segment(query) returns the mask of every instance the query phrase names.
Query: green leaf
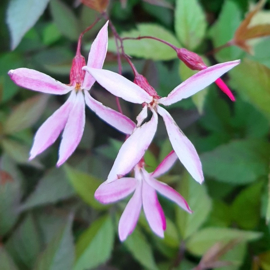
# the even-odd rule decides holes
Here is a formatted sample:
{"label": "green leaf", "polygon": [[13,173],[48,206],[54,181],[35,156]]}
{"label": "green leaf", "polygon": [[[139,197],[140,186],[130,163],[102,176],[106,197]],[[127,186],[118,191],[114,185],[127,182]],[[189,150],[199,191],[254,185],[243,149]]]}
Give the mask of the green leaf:
{"label": "green leaf", "polygon": [[[242,265],[245,258],[247,248],[247,244],[246,243],[242,243],[237,245],[230,250],[223,256],[221,257],[222,259],[222,261],[227,261],[231,263],[231,265],[225,266],[224,265],[221,269],[224,270],[239,270],[241,265]],[[216,268],[213,270],[221,270],[219,269],[221,268]]]}
{"label": "green leaf", "polygon": [[72,224],[73,218],[70,216],[68,220],[64,226],[57,232],[52,240],[48,245],[44,251],[37,260],[35,265],[34,270],[64,270],[71,269],[74,262],[74,248],[72,230]]}
{"label": "green leaf", "polygon": [[270,173],[268,176],[268,186],[267,199],[268,203],[267,201],[266,216],[266,220],[268,224],[270,220]]}
{"label": "green leaf", "polygon": [[[129,55],[143,58],[147,59],[158,60],[169,60],[177,58],[176,52],[168,46],[158,41],[149,39],[143,39],[139,40],[125,40],[124,45],[125,53]],[[141,36],[148,36],[150,35],[160,39],[162,39],[176,46],[176,47],[180,47],[180,45],[176,38],[167,30],[161,26],[154,24],[149,24],[143,23],[137,25],[137,30],[130,30],[132,31],[122,33],[120,37],[131,37],[135,38]],[[110,51],[117,52],[117,51],[114,39],[109,39],[108,50]]]}
{"label": "green leaf", "polygon": [[6,21],[8,25],[10,31],[11,37],[11,50],[15,49],[20,42],[25,33],[36,23],[39,18],[43,13],[49,1],[50,0],[11,0],[8,5]]}
{"label": "green leaf", "polygon": [[21,195],[21,189],[18,179],[14,178],[8,173],[4,171],[0,171],[0,221],[1,219],[0,226],[0,234],[1,236],[6,234],[13,226],[16,222],[19,216],[19,210],[18,212]]}
{"label": "green leaf", "polygon": [[50,23],[44,28],[42,38],[43,36],[43,43],[48,46],[52,44],[61,38],[61,34],[57,27],[54,23]]}
{"label": "green leaf", "polygon": [[132,234],[128,237],[124,244],[128,249],[131,253],[134,258],[143,266],[147,269],[153,270],[157,270],[158,269],[154,259],[153,253],[151,247],[147,241],[144,236],[139,230],[137,227]]}
{"label": "green leaf", "polygon": [[77,40],[79,36],[80,33],[79,26],[78,22],[73,12],[72,11],[66,4],[59,0],[51,0],[50,3],[50,8],[53,19],[59,31],[65,36],[72,40]]}
{"label": "green leaf", "polygon": [[239,90],[239,94],[247,101],[252,104],[266,116],[270,120],[270,69],[265,66],[261,64],[248,59],[244,59],[244,61],[237,67],[230,72],[231,82],[234,87]]}
{"label": "green leaf", "polygon": [[185,240],[195,233],[201,226],[206,220],[211,210],[212,204],[211,200],[207,193],[205,185],[200,185],[192,179],[190,175],[185,174],[182,178],[179,184],[177,191],[185,198],[193,212],[194,213],[190,214],[178,207],[176,209],[176,222],[180,231],[181,239]]}
{"label": "green leaf", "polygon": [[268,160],[269,146],[266,142],[255,140],[236,140],[232,141],[225,145],[218,146],[215,150],[205,153],[200,156],[203,166],[204,173],[208,176],[213,178],[219,181],[224,182],[235,184],[241,184],[253,182],[262,176],[266,176],[268,172]]}
{"label": "green leaf", "polygon": [[[235,1],[225,0],[221,12],[217,21],[210,30],[210,35],[212,39],[214,44],[214,49],[225,44],[232,39],[236,30],[241,22],[241,12]],[[235,46],[231,46],[223,49],[217,53],[215,55],[220,62],[232,60],[239,58],[242,53],[241,49]]]}
{"label": "green leaf", "polygon": [[28,99],[17,106],[10,115],[5,122],[4,127],[4,131],[6,134],[10,134],[15,133],[22,130],[23,129],[30,127],[38,120],[43,113],[43,112],[46,107],[49,96],[47,95],[38,95]]}
{"label": "green leaf", "polygon": [[19,270],[8,253],[6,251],[3,246],[0,246],[0,269],[7,270]]}
{"label": "green leaf", "polygon": [[18,142],[13,140],[8,139],[4,139],[2,142],[2,145],[4,150],[16,163],[23,164],[31,165],[38,168],[42,168],[42,166],[37,159],[29,161],[28,159],[29,157],[29,151],[30,151],[29,147]]}
{"label": "green leaf", "polygon": [[[209,89],[209,87],[206,87],[204,90],[200,91],[191,97],[193,102],[197,108],[199,113],[202,114],[203,112],[204,103]],[[182,80],[183,81],[184,81],[193,75],[197,73],[197,71],[192,70],[189,68],[181,61],[179,66],[180,76]],[[208,65],[209,63],[208,59],[203,57],[202,57],[204,62]]]}
{"label": "green leaf", "polygon": [[203,11],[198,1],[196,0],[176,0],[175,19],[175,30],[178,38],[183,46],[190,50],[195,50],[202,41],[204,37],[207,25],[205,16]]}
{"label": "green leaf", "polygon": [[240,228],[248,230],[254,229],[258,224],[260,219],[260,200],[262,191],[263,183],[262,181],[258,182],[255,182],[253,185],[249,186],[238,194],[231,207],[231,211],[233,220]]}
{"label": "green leaf", "polygon": [[110,257],[113,249],[114,237],[114,230],[111,218],[109,216],[105,216],[100,218],[91,224],[91,226],[80,236],[78,241],[76,245],[76,261],[73,270],[79,270],[90,269],[95,268],[101,264],[106,262]]}
{"label": "green leaf", "polygon": [[108,207],[106,206],[105,206],[101,204],[94,198],[94,194],[96,190],[101,183],[102,182],[93,176],[82,172],[81,172],[70,167],[66,165],[64,166],[68,178],[73,187],[77,193],[85,202],[91,206],[96,209],[103,209]]}
{"label": "green leaf", "polygon": [[16,230],[12,233],[11,237],[7,240],[6,247],[7,251],[11,254],[16,263],[23,269],[26,267],[28,268],[32,268],[37,256],[40,252],[41,248],[40,236],[35,223],[32,215],[28,215]]}
{"label": "green leaf", "polygon": [[232,240],[239,240],[240,242],[244,242],[256,240],[260,238],[262,234],[258,232],[248,231],[243,231],[235,229],[225,228],[220,228],[210,227],[201,230],[193,234],[188,240],[186,244],[187,249],[192,253],[196,255],[201,256],[211,247],[216,243],[220,242],[225,244]]}
{"label": "green leaf", "polygon": [[75,194],[74,190],[70,184],[68,179],[62,167],[57,169],[53,169],[48,172],[43,178],[41,178],[36,188],[33,192],[21,206],[20,209],[23,210],[30,208],[47,204],[55,203],[62,200],[69,198]]}

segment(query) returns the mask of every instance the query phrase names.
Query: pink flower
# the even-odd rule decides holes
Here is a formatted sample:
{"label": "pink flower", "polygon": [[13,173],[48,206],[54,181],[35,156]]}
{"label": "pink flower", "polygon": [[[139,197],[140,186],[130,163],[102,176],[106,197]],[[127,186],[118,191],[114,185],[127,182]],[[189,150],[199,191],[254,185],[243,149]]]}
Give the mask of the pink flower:
{"label": "pink flower", "polygon": [[[191,77],[179,85],[166,97],[160,98],[154,89],[143,80],[140,81],[140,87],[120,75],[110,71],[84,67],[97,81],[101,85],[111,93],[128,101],[145,105],[137,118],[138,123],[136,128],[132,134],[126,141],[121,148],[110,172],[107,181],[112,181],[125,175],[140,161],[151,142],[156,132],[158,120],[158,114],[163,118],[172,146],[178,157],[182,163],[197,182],[202,183],[204,179],[202,170],[202,166],[198,155],[193,145],[179,128],[167,110],[160,106],[160,104],[167,106],[189,97],[200,91],[213,82],[222,75],[240,63],[241,61],[238,60],[215,65],[204,69]],[[146,118],[148,113],[148,109],[152,112],[152,116],[150,122],[142,123]]]}
{"label": "pink flower", "polygon": [[[80,41],[79,41],[77,53],[73,60],[70,75],[70,84],[68,85],[62,83],[43,73],[31,69],[23,68],[19,68],[15,70],[10,70],[8,74],[15,83],[20,86],[31,90],[49,94],[61,95],[72,92],[67,100],[53,115],[48,118],[38,130],[35,136],[33,145],[30,154],[30,160],[34,158],[54,143],[63,130],[62,138],[59,150],[59,158],[56,166],[61,166],[70,156],[74,152],[82,137],[85,124],[85,104],[92,110],[102,119],[125,134],[130,134],[136,125],[127,117],[109,108],[104,106],[99,102],[92,98],[88,92],[96,80],[90,74],[81,69],[85,64],[85,59],[80,53]],[[89,53],[87,66],[98,69],[102,68],[107,52],[108,34],[107,29],[108,21],[100,31],[97,36],[92,45]]]}
{"label": "pink flower", "polygon": [[149,225],[154,233],[160,237],[164,237],[164,232],[166,228],[166,221],[164,213],[157,197],[156,191],[175,203],[186,211],[190,213],[192,212],[183,197],[168,185],[157,180],[155,178],[160,176],[169,170],[177,159],[177,156],[173,150],[161,163],[154,172],[148,173],[144,168],[144,162],[141,161],[135,168],[135,177],[122,178],[109,182],[107,181],[100,185],[95,194],[95,198],[102,203],[106,204],[118,201],[126,197],[134,192],[125,209],[120,219],[118,228],[120,241],[124,241],[128,235],[132,233],[137,223],[142,206]]}

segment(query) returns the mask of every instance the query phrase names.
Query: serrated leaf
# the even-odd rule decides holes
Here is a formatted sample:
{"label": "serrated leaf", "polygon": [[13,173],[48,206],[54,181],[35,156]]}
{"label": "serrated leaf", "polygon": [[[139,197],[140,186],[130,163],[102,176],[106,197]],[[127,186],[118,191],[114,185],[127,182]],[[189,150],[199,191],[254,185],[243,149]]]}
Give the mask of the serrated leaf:
{"label": "serrated leaf", "polygon": [[48,172],[43,178],[41,178],[36,188],[33,192],[21,206],[20,209],[23,210],[30,208],[47,204],[51,204],[69,198],[76,194],[73,188],[70,184],[68,179],[62,167],[57,169],[53,169]]}
{"label": "serrated leaf", "polygon": [[186,200],[190,207],[193,212],[192,214],[187,213],[178,207],[176,207],[176,222],[182,239],[185,240],[187,239],[197,231],[206,220],[211,210],[212,204],[211,200],[207,193],[206,189],[204,185],[200,185],[192,179],[190,175],[186,174],[182,176],[182,177],[177,190]]}
{"label": "serrated leaf", "polygon": [[260,218],[260,201],[263,184],[262,182],[255,182],[253,185],[249,186],[245,189],[239,194],[238,195],[232,204],[231,209],[232,218],[233,220],[238,226],[240,228],[248,230],[254,229],[258,225]]}
{"label": "serrated leaf", "polygon": [[3,246],[0,246],[0,269],[7,270],[19,270],[16,265],[13,261],[9,254],[6,251]]}
{"label": "serrated leaf", "polygon": [[16,230],[12,233],[11,237],[7,240],[6,247],[7,251],[11,254],[15,262],[24,269],[25,267],[32,268],[37,256],[41,249],[40,235],[37,229],[32,215],[28,215]]}
{"label": "serrated leaf", "polygon": [[202,41],[204,37],[207,25],[205,15],[198,1],[196,0],[176,0],[175,19],[175,29],[177,36],[180,41],[182,45],[190,50],[195,50]]}
{"label": "serrated leaf", "polygon": [[64,166],[68,178],[74,189],[77,193],[85,202],[91,206],[96,209],[103,209],[107,207],[101,204],[94,198],[94,194],[96,190],[101,183],[102,182],[93,176],[82,172],[81,172],[70,167],[66,165]]}
{"label": "serrated leaf", "polygon": [[35,24],[46,8],[49,0],[11,0],[8,5],[6,21],[8,25],[10,31],[11,37],[11,50],[15,49],[20,42],[25,33]]}
{"label": "serrated leaf", "polygon": [[[125,53],[129,55],[143,58],[147,59],[158,60],[169,60],[177,58],[175,51],[168,46],[161,43],[157,41],[149,39],[143,39],[139,40],[124,40]],[[142,23],[137,25],[137,30],[130,30],[132,31],[122,33],[120,37],[129,37],[136,38],[140,36],[148,36],[150,35],[164,40],[176,46],[176,47],[180,47],[180,45],[176,38],[167,30],[161,26],[154,24],[150,24]],[[110,51],[117,52],[117,51],[114,39],[109,39],[108,50]]]}
{"label": "serrated leaf", "polygon": [[[241,21],[241,12],[238,6],[235,2],[236,1],[226,0],[223,6],[220,14],[217,21],[211,28],[209,32],[214,44],[214,48],[218,48],[218,47],[223,45],[232,40],[234,34]],[[226,61],[239,58],[242,53],[240,49],[234,46],[232,46],[223,49],[217,53],[215,55],[220,62]]]}
{"label": "serrated leaf", "polygon": [[143,266],[147,269],[153,270],[157,270],[158,269],[154,259],[153,253],[151,248],[144,236],[139,230],[137,227],[134,232],[130,235],[124,243],[124,244],[128,249],[131,253],[134,258]]}
{"label": "serrated leaf", "polygon": [[210,228],[205,228],[193,234],[188,240],[186,244],[187,249],[192,253],[196,255],[201,256],[211,247],[218,242],[223,243],[227,243],[232,240],[237,240],[241,242],[253,241],[259,239],[262,235],[262,233],[250,231],[243,231],[235,229],[225,228],[220,228],[208,227]]}
{"label": "serrated leaf", "polygon": [[270,120],[270,69],[263,65],[257,62],[248,59],[244,59],[244,61],[237,67],[230,72],[231,80],[231,84],[239,90],[239,94],[247,101],[252,104],[266,116]]}
{"label": "serrated leaf", "polygon": [[16,163],[23,164],[31,165],[38,168],[42,168],[42,166],[36,159],[31,161],[28,161],[29,155],[30,147],[29,147],[18,142],[13,140],[8,139],[4,139],[2,142],[2,145],[4,150]]}
{"label": "serrated leaf", "polygon": [[113,247],[114,237],[114,230],[111,218],[109,216],[105,216],[100,218],[91,224],[91,226],[80,236],[78,241],[76,245],[76,261],[73,270],[77,270],[92,269],[105,262],[110,258]]}
{"label": "serrated leaf", "polygon": [[253,182],[262,176],[266,176],[268,172],[269,145],[265,142],[256,140],[236,140],[230,142],[227,144],[219,146],[214,150],[210,152],[204,153],[200,156],[202,161],[203,167],[204,172],[207,176],[212,177],[216,180],[223,182],[231,183],[236,185]]}
{"label": "serrated leaf", "polygon": [[16,107],[10,115],[5,122],[4,127],[4,132],[7,134],[11,134],[22,130],[23,129],[30,127],[34,124],[36,123],[36,122],[43,113],[43,112],[46,107],[47,102],[49,97],[48,95],[37,95],[23,102]]}
{"label": "serrated leaf", "polygon": [[18,212],[21,195],[21,188],[18,179],[14,178],[8,173],[4,171],[0,171],[0,221],[1,219],[0,226],[0,234],[1,236],[6,234],[13,226],[16,222],[19,217],[19,210]]}
{"label": "serrated leaf", "polygon": [[64,270],[71,269],[74,262],[74,248],[72,230],[72,224],[73,218],[70,216],[68,220],[64,226],[55,234],[55,236],[37,260],[35,265],[34,270]]}
{"label": "serrated leaf", "polygon": [[80,33],[79,26],[78,22],[73,12],[72,11],[66,4],[59,0],[51,0],[50,3],[50,8],[54,23],[55,23],[59,31],[65,36],[72,40],[77,40],[79,36]]}

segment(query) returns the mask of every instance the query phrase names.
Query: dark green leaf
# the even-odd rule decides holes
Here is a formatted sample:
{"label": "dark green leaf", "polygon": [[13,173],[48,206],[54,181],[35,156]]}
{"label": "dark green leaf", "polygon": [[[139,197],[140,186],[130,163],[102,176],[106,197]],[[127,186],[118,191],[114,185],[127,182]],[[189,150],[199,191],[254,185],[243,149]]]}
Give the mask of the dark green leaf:
{"label": "dark green leaf", "polygon": [[138,228],[137,227],[134,231],[127,239],[124,243],[127,247],[131,253],[134,258],[143,266],[147,269],[153,270],[157,270],[158,269],[154,259],[153,253],[149,244],[142,233],[140,232]]}
{"label": "dark green leaf", "polygon": [[269,146],[266,142],[255,140],[235,140],[225,145],[221,145],[214,150],[210,152],[205,153],[200,156],[202,161],[204,173],[208,176],[212,177],[219,181],[226,182],[234,184],[241,184],[253,182],[262,176],[267,176],[268,171]]}
{"label": "dark green leaf", "polygon": [[101,183],[101,181],[96,178],[95,177],[85,173],[76,170],[66,165],[65,168],[67,175],[68,178],[73,187],[79,196],[88,204],[93,207],[97,209],[103,209],[107,207],[103,205],[96,201],[94,197],[94,194],[96,190]]}
{"label": "dark green leaf", "polygon": [[13,233],[6,243],[6,248],[10,255],[11,254],[16,263],[23,268],[27,267],[28,268],[32,268],[37,256],[41,249],[41,245],[39,233],[38,231],[32,215],[28,215],[20,225]]}
{"label": "dark green leaf", "polygon": [[95,268],[101,264],[104,263],[110,258],[113,247],[114,237],[114,230],[111,218],[108,216],[100,218],[93,223],[91,225],[80,237],[76,245],[76,261],[73,270],[78,270],[91,269]]}
{"label": "dark green leaf", "polygon": [[16,265],[13,261],[9,254],[6,251],[3,246],[0,246],[0,269],[5,270],[19,270]]}
{"label": "dark green leaf", "polygon": [[47,204],[55,203],[62,200],[69,198],[76,194],[73,188],[70,184],[68,179],[62,167],[57,169],[53,169],[46,174],[39,182],[35,190],[19,208],[24,210],[30,208]]}
{"label": "dark green leaf", "polygon": [[57,232],[52,240],[48,245],[43,253],[38,258],[35,265],[34,270],[63,270],[72,269],[74,261],[74,248],[72,230],[72,224],[73,218],[70,216],[68,221],[67,221],[65,226],[64,226]]}
{"label": "dark green leaf", "polygon": [[207,193],[206,189],[204,185],[200,185],[193,179],[188,174],[184,174],[179,182],[179,188],[176,190],[185,198],[193,212],[192,215],[186,212],[177,206],[176,211],[176,215],[177,219],[176,220],[180,233],[182,239],[185,240],[195,233],[201,226],[206,220],[211,210],[212,204],[211,200]]}
{"label": "dark green leaf", "polygon": [[9,27],[12,42],[11,43],[11,49],[15,49],[20,42],[25,33],[36,23],[39,18],[43,13],[49,1],[50,0],[11,0],[8,7],[6,21]]}

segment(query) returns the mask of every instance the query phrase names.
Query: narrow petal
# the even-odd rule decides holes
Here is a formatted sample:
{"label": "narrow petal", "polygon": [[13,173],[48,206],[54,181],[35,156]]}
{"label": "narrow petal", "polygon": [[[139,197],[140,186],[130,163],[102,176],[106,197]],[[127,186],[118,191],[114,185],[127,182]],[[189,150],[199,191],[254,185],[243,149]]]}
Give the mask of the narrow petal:
{"label": "narrow petal", "polygon": [[240,63],[240,60],[231,61],[219,64],[206,68],[192,76],[178,86],[173,90],[171,92],[167,97],[160,99],[159,103],[166,105],[170,105],[179,101],[182,99],[187,98],[195,94],[209,85],[215,81],[221,76],[228,71]]}
{"label": "narrow petal", "polygon": [[73,87],[63,84],[60,82],[45,74],[32,69],[24,68],[17,68],[19,69],[11,70],[7,73],[13,81],[19,86],[27,89],[44,93],[59,95],[65,94],[72,90],[74,88]]}
{"label": "narrow petal", "polygon": [[163,108],[158,105],[158,112],[163,118],[171,144],[178,157],[182,163],[197,182],[202,183],[204,179],[203,175],[201,162],[199,157],[194,146],[179,128],[169,113]]}
{"label": "narrow petal", "polygon": [[79,143],[82,137],[84,129],[85,123],[85,105],[84,98],[82,92],[78,92],[72,109],[70,112],[68,120],[63,133],[59,151],[59,158],[57,164],[58,167],[62,165],[70,156],[75,150]]}
{"label": "narrow petal", "polygon": [[[107,52],[108,40],[108,20],[103,27],[101,29],[92,44],[89,52],[87,65],[88,67],[99,68],[97,69],[102,68],[103,65],[106,57]],[[94,84],[95,80],[91,75],[90,73],[86,72],[82,88],[86,90],[89,90],[92,86]]]}
{"label": "narrow petal", "polygon": [[147,106],[144,106],[142,110],[136,118],[137,122],[137,126],[141,126],[142,122],[147,118],[148,114],[148,110]]}
{"label": "narrow petal", "polygon": [[118,201],[124,198],[132,193],[135,189],[138,181],[134,178],[123,178],[110,182],[106,182],[106,181],[99,186],[95,193],[95,199],[104,204],[106,204]]}
{"label": "narrow petal", "polygon": [[154,188],[151,186],[144,180],[143,182],[142,193],[143,207],[145,215],[149,225],[154,233],[163,238],[164,236],[164,231],[166,228],[166,219],[162,208],[158,200],[158,198]]}
{"label": "narrow petal", "polygon": [[159,193],[175,203],[184,210],[190,213],[192,213],[192,212],[188,204],[182,196],[172,188],[166,184],[156,180],[154,178],[150,177],[147,180],[148,184],[153,188]]}
{"label": "narrow petal", "polygon": [[64,128],[66,124],[69,114],[73,106],[73,104],[75,97],[75,92],[72,91],[70,96],[66,102],[46,120],[38,130],[36,133],[31,151],[30,152],[30,157],[29,159],[31,160],[46,149],[55,142],[61,132]]}
{"label": "narrow petal", "polygon": [[138,185],[136,189],[134,194],[128,203],[120,219],[118,228],[119,236],[120,240],[123,241],[132,233],[137,223],[140,213],[142,205],[141,186],[141,182],[138,182]]}
{"label": "narrow petal", "polygon": [[158,166],[155,171],[151,174],[154,178],[162,175],[171,169],[175,162],[178,158],[175,152],[173,151],[171,151]]}
{"label": "narrow petal", "polygon": [[116,96],[121,98],[127,101],[140,104],[145,102],[148,103],[152,101],[152,98],[148,93],[138,86],[124,77],[116,73],[107,70],[97,69],[86,67],[82,68],[90,73],[96,80],[97,82],[111,93]]}
{"label": "narrow petal", "polygon": [[135,165],[139,162],[145,153],[149,146],[155,134],[157,128],[157,124],[158,118],[156,113],[154,112],[152,117],[150,121],[146,123],[141,126],[136,128],[129,138],[125,141],[118,154],[111,170],[108,177],[107,181],[112,181],[125,175],[130,172]]}
{"label": "narrow petal", "polygon": [[235,97],[233,95],[231,91],[221,78],[218,78],[215,82],[218,87],[233,101],[235,101]]}
{"label": "narrow petal", "polygon": [[108,107],[104,106],[104,105],[93,98],[91,96],[87,91],[84,91],[85,95],[85,101],[87,105],[92,111],[96,113],[98,117],[99,117],[104,121],[113,127],[117,129],[125,134],[131,134],[137,125],[134,122],[124,115]]}

